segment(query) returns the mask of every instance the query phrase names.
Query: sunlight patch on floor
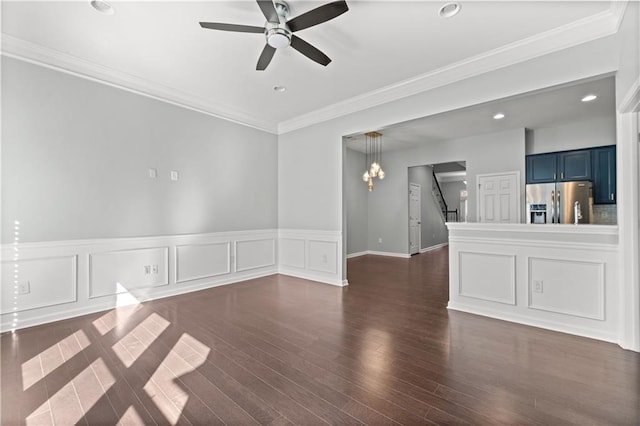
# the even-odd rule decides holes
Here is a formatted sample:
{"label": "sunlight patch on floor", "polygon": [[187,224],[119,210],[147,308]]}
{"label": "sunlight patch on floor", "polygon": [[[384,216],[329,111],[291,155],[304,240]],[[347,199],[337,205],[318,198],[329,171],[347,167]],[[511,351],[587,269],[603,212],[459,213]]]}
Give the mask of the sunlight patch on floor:
{"label": "sunlight patch on floor", "polygon": [[[207,346],[191,336],[185,333],[179,339],[163,360],[144,387],[144,389],[170,423],[176,425],[191,395],[185,391],[186,386],[180,381],[180,377],[192,372],[204,363],[210,350]],[[203,355],[198,363],[188,363],[180,354],[186,351],[199,353]]]}
{"label": "sunlight patch on floor", "polygon": [[137,298],[130,293],[128,289],[121,284],[122,283],[116,282],[116,307],[120,307],[139,304],[141,302]]}
{"label": "sunlight patch on floor", "polygon": [[120,419],[118,425],[141,425],[145,424],[144,420],[140,416],[134,406],[130,406],[125,412]]}
{"label": "sunlight patch on floor", "polygon": [[23,391],[28,389],[48,374],[62,365],[65,361],[65,357],[62,352],[62,345],[66,353],[67,359],[76,355],[90,344],[89,340],[86,335],[81,329],[72,334],[23,363],[21,367],[22,373]]}
{"label": "sunlight patch on floor", "polygon": [[[156,314],[152,313],[126,335],[111,347],[123,364],[128,368],[140,357],[157,338],[170,324],[168,321]],[[154,334],[149,333],[149,328],[154,330]]]}
{"label": "sunlight patch on floor", "polygon": [[116,309],[109,311],[99,318],[93,321],[94,327],[99,331],[101,335],[105,335],[117,327],[121,327],[126,325],[131,316],[139,310],[139,304],[132,305],[119,307]]}
{"label": "sunlight patch on floor", "polygon": [[[40,407],[29,416],[27,420],[32,419],[34,424],[38,422],[42,417],[38,417],[39,411],[46,406],[52,407],[51,414],[52,420],[54,424],[74,424],[80,421],[84,416],[105,394],[115,381],[103,360],[99,358],[84,369],[70,381],[66,383]],[[100,371],[103,380],[99,380],[96,375],[96,371]]]}
{"label": "sunlight patch on floor", "polygon": [[29,415],[27,417],[25,420],[26,426],[40,426],[53,424],[50,403],[48,399],[39,407]]}

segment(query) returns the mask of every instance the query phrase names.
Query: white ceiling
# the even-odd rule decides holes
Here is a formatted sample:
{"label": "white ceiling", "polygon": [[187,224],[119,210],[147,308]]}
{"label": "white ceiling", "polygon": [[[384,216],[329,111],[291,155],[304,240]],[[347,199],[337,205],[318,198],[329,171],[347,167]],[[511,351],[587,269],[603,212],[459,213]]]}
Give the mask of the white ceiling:
{"label": "white ceiling", "polygon": [[[613,76],[592,79],[499,100],[449,112],[400,123],[383,129],[375,129],[383,134],[383,149],[387,151],[414,148],[420,144],[457,139],[475,135],[490,133],[517,128],[535,129],[553,127],[575,121],[588,120],[598,117],[613,117],[615,113],[615,80]],[[364,153],[364,134],[347,136],[347,147]],[[593,102],[580,102],[586,94],[595,94],[599,97]],[[505,114],[505,118],[498,120],[492,118],[498,112]]]}
{"label": "white ceiling", "polygon": [[[550,32],[588,25],[607,13],[615,2],[605,1],[530,2],[520,1],[462,1],[462,12],[450,19],[439,18],[437,11],[446,1],[365,1],[347,0],[350,10],[329,22],[295,33],[328,55],[334,61],[324,68],[290,48],[277,52],[269,68],[261,73],[254,68],[265,42],[263,35],[206,30],[197,25],[199,21],[220,22],[262,26],[265,20],[255,1],[160,2],[148,1],[138,2],[112,1],[116,11],[113,15],[100,14],[90,7],[88,0],[62,2],[2,1],[3,53],[50,64],[101,79],[264,129],[276,132],[279,124],[350,99],[465,61]],[[326,2],[290,0],[291,18]],[[278,93],[273,90],[274,85],[287,86],[287,92]]]}

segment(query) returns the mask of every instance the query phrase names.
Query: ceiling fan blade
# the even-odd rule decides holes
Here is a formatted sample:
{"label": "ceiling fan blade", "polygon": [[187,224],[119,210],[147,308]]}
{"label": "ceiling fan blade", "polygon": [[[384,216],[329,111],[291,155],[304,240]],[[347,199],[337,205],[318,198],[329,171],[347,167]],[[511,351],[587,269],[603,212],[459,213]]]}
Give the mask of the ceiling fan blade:
{"label": "ceiling fan blade", "polygon": [[251,26],[221,23],[201,22],[200,23],[201,28],[209,29],[227,31],[237,32],[254,33],[264,33],[264,28],[262,27]]}
{"label": "ceiling fan blade", "polygon": [[326,67],[331,61],[331,59],[318,49],[313,46],[295,35],[292,35],[291,42],[291,47],[292,47],[304,55],[316,62]]}
{"label": "ceiling fan blade", "polygon": [[305,29],[332,19],[348,11],[348,7],[346,1],[342,0],[326,4],[319,7],[296,17],[286,22],[289,28],[293,32]]}
{"label": "ceiling fan blade", "polygon": [[268,22],[275,23],[280,23],[279,18],[276,9],[272,0],[256,0],[259,6]]}
{"label": "ceiling fan blade", "polygon": [[275,53],[276,49],[268,44],[266,44],[259,58],[257,63],[256,70],[261,70],[259,71],[265,70],[271,61]]}

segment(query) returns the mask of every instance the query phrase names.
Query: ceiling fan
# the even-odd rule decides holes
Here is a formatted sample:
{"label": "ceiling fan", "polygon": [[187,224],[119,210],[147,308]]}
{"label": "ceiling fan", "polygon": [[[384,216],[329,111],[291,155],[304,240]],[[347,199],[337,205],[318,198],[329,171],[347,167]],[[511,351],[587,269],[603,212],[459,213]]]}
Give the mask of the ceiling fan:
{"label": "ceiling fan", "polygon": [[253,33],[263,33],[266,38],[266,44],[258,60],[256,70],[265,70],[271,61],[276,49],[283,48],[289,45],[312,60],[324,66],[328,65],[332,60],[322,52],[293,33],[330,20],[348,11],[348,7],[345,0],[336,1],[326,4],[289,20],[289,6],[282,0],[256,0],[267,21],[263,27],[222,23],[200,22],[201,28],[227,31]]}

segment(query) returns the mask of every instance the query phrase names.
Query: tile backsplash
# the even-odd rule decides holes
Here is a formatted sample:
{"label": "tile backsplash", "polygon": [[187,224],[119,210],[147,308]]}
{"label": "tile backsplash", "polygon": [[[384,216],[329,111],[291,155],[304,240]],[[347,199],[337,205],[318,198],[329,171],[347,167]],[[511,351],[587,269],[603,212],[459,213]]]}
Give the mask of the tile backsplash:
{"label": "tile backsplash", "polygon": [[593,204],[592,207],[591,224],[617,224],[617,204]]}

